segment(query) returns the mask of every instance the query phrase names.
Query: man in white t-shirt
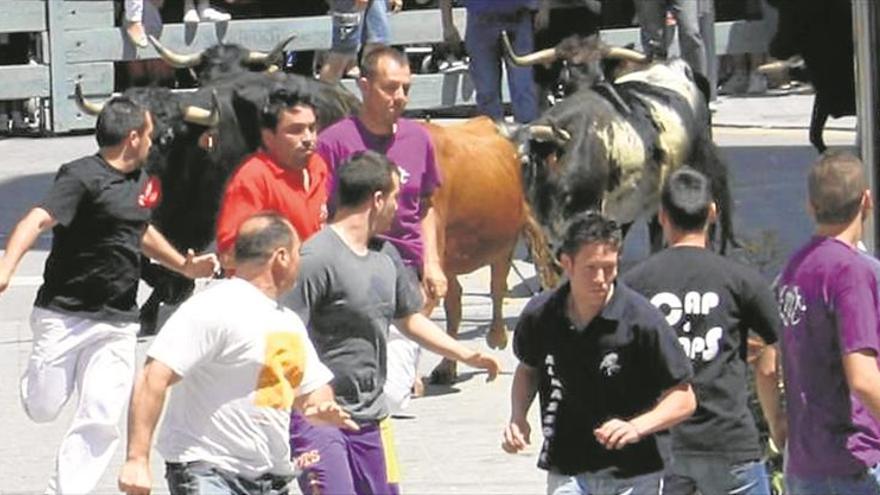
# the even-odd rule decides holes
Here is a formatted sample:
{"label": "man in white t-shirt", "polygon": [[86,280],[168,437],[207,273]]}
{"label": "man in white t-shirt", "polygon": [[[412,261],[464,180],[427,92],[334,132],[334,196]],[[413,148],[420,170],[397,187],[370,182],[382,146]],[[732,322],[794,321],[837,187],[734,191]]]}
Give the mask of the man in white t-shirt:
{"label": "man in white t-shirt", "polygon": [[297,274],[299,242],[291,224],[277,213],[259,213],[242,223],[235,245],[236,277],[216,283],[185,302],[161,330],[149,350],[147,362],[135,385],[130,407],[128,454],[119,478],[119,489],[129,494],[149,493],[151,482],[149,456],[153,433],[164,404],[167,390],[174,384],[156,446],[166,462],[166,477],[171,493],[287,493],[287,486],[294,474],[288,441],[290,408],[301,410],[310,421],[357,429],[349,416],[334,402],[332,389],[327,385],[333,374],[319,361],[301,320],[294,313],[277,303],[278,296],[292,287]]}

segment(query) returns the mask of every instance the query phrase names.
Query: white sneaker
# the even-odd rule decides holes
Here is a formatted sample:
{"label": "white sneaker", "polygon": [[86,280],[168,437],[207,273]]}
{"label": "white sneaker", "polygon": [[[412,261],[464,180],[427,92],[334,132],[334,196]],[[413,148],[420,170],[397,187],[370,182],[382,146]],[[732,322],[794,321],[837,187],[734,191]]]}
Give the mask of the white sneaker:
{"label": "white sneaker", "polygon": [[210,22],[226,22],[231,19],[231,15],[227,13],[218,10],[214,8],[209,6],[202,9],[199,9],[198,13],[201,21]]}
{"label": "white sneaker", "polygon": [[200,22],[199,12],[194,8],[190,8],[185,11],[183,18],[183,22],[187,24],[196,24]]}

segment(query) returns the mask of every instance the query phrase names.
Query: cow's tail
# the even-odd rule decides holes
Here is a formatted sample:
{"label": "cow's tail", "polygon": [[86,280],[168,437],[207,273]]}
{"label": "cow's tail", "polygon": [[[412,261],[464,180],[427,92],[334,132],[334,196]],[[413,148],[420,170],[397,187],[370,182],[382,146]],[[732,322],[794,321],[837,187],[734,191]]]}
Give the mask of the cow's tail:
{"label": "cow's tail", "polygon": [[741,247],[735,235],[733,224],[733,201],[730,189],[730,182],[727,165],[722,158],[719,148],[707,137],[700,140],[700,144],[696,147],[692,166],[699,170],[711,180],[713,196],[718,212],[718,224],[720,228],[720,240],[719,253],[724,254],[728,247]]}
{"label": "cow's tail", "polygon": [[820,154],[825,152],[827,148],[823,136],[824,130],[829,114],[824,105],[821,97],[818,93],[815,97],[811,115],[809,134],[809,139],[811,143]]}
{"label": "cow's tail", "polygon": [[543,289],[550,289],[556,287],[559,283],[560,279],[561,269],[555,259],[550,248],[547,238],[542,228],[536,219],[529,206],[525,203],[525,223],[523,228],[523,232],[530,250],[533,262]]}

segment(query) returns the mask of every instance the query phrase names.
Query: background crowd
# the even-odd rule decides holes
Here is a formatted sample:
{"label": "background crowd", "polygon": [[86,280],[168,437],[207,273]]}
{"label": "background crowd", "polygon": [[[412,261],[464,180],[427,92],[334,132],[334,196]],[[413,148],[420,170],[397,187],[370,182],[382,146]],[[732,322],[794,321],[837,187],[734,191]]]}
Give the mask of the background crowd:
{"label": "background crowd", "polygon": [[[766,0],[685,0],[679,1],[637,0],[615,1],[591,0],[514,0],[499,2],[476,0],[304,0],[295,2],[210,0],[128,0],[117,2],[119,24],[134,47],[148,47],[147,34],[159,35],[164,23],[222,23],[236,19],[332,15],[332,48],[327,53],[288,52],[283,70],[312,75],[333,83],[343,77],[357,77],[358,59],[377,46],[388,45],[392,40],[388,17],[402,10],[438,8],[444,13],[442,24],[445,43],[409,51],[414,72],[469,69],[477,91],[477,112],[497,118],[502,114],[500,79],[501,53],[497,35],[502,28],[508,30],[518,53],[552,46],[573,33],[584,36],[596,33],[599,29],[642,25],[642,50],[661,57],[670,52],[681,54],[695,69],[709,78],[712,90],[722,95],[759,94],[770,88],[791,87],[786,75],[768,77],[754,70],[768,59],[764,54],[725,55],[718,58],[714,52],[714,21],[739,20],[763,20],[772,32],[776,21],[776,9]],[[555,80],[560,66],[521,69],[508,66],[512,112],[518,122],[533,120],[547,95],[537,94],[533,80],[540,88]],[[158,61],[117,62],[116,91],[132,86],[157,85],[186,88],[197,83],[186,70],[174,70]],[[0,101],[0,132],[22,133],[39,128],[39,101]],[[25,33],[0,34],[0,64],[41,63],[40,37]],[[470,20],[463,37],[446,13],[453,6],[467,8]]]}

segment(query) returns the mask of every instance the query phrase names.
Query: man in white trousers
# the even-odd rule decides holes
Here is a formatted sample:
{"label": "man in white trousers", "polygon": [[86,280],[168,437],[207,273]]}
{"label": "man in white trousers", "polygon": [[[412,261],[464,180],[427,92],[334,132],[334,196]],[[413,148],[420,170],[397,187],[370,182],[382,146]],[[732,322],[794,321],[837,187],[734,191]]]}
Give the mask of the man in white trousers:
{"label": "man in white trousers", "polygon": [[16,267],[41,233],[53,227],[53,243],[44,269],[44,282],[38,292],[30,322],[33,333],[33,348],[20,386],[21,400],[28,417],[37,422],[53,421],[76,389],[78,396],[73,422],[61,442],[47,493],[91,493],[112,458],[120,436],[118,424],[130,395],[135,369],[135,353],[138,316],[136,299],[142,253],[191,278],[211,275],[217,264],[215,255],[196,256],[177,252],[157,230],[149,225],[150,212],[160,199],[158,185],[141,170],[150,150],[153,127],[151,113],[128,98],[118,97],[107,103],[98,118],[95,132],[100,152],[60,166],[50,193],[15,226],[0,262],[0,295],[7,289]]}

